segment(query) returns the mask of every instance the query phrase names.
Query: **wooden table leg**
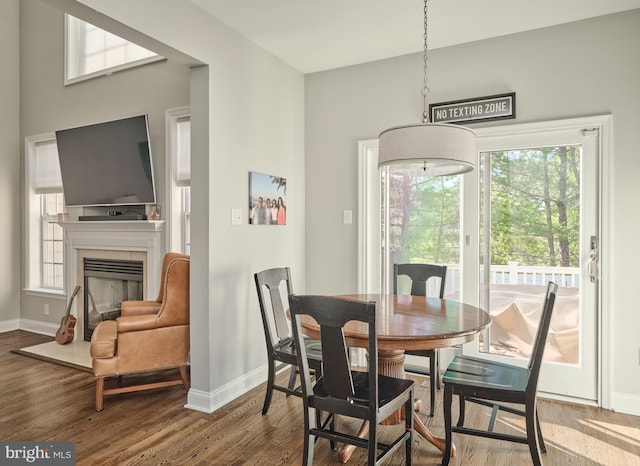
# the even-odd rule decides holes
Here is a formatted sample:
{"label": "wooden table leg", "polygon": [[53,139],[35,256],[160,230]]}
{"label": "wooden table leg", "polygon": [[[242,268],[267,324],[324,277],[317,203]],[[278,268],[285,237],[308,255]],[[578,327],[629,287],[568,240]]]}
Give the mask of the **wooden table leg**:
{"label": "wooden table leg", "polygon": [[[414,412],[414,431],[418,433],[437,448],[444,454],[446,446],[446,440],[443,438],[435,437],[427,428],[423,423],[417,413]],[[452,444],[452,451],[451,456],[454,457],[456,456],[456,448],[454,444]]]}
{"label": "wooden table leg", "polygon": [[[338,450],[337,456],[339,461],[343,463],[347,463],[356,447],[350,444],[342,444]],[[357,437],[362,438],[367,438],[369,431],[369,421],[364,421],[361,426],[356,435]]]}
{"label": "wooden table leg", "polygon": [[[399,378],[405,378],[404,363],[404,351],[400,350],[380,350],[378,356],[378,366],[379,374]],[[422,408],[422,400],[414,400],[414,430],[437,448],[444,454],[446,443],[445,439],[436,437],[428,430],[417,414]],[[343,463],[347,463],[356,447],[354,445],[342,444],[338,451],[338,460]],[[399,410],[381,423],[385,425],[393,425],[398,424],[404,421],[404,412]],[[356,435],[360,438],[367,438],[369,430],[369,424],[366,420],[361,426]],[[452,445],[452,457],[456,457],[456,450],[455,445]]]}

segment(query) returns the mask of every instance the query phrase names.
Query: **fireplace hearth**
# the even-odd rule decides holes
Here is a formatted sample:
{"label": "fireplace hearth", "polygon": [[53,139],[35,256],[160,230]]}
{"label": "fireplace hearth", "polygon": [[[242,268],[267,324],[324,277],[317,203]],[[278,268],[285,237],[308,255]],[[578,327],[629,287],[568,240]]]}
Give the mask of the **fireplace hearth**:
{"label": "fireplace hearth", "polygon": [[83,258],[84,289],[84,340],[90,341],[94,329],[101,322],[107,320],[114,320],[120,316],[122,301],[143,299],[143,288],[144,266],[143,261],[93,258]]}

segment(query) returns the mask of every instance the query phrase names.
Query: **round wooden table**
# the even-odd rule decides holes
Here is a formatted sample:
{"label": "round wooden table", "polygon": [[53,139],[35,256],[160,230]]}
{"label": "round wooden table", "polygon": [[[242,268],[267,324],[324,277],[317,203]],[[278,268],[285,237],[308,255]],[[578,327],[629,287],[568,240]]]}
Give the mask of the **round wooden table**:
{"label": "round wooden table", "polygon": [[[422,350],[444,348],[462,344],[472,341],[478,333],[490,325],[491,319],[488,313],[474,306],[451,300],[408,295],[352,294],[338,297],[360,301],[375,301],[378,342],[378,365],[380,374],[404,379],[404,350]],[[348,346],[367,348],[368,344],[368,331],[366,323],[350,322],[344,326],[345,339]],[[414,430],[444,453],[445,447],[445,439],[434,437],[414,412]],[[318,324],[308,316],[302,316],[301,323],[306,334],[312,338],[320,339]],[[345,445],[340,452],[340,460],[346,463],[355,447],[351,445]],[[384,423],[393,424],[401,422],[403,413],[399,412]],[[358,433],[359,436],[367,436],[368,426],[365,422]]]}

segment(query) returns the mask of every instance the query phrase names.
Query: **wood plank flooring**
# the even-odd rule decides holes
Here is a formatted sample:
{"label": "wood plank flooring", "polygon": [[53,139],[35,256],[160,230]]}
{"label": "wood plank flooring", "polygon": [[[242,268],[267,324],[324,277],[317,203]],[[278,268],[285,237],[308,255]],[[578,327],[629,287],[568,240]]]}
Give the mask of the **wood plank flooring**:
{"label": "wood plank flooring", "polygon": [[[261,415],[265,386],[261,385],[211,415],[185,409],[186,392],[180,387],[106,397],[104,411],[99,413],[94,410],[95,381],[89,373],[12,353],[11,350],[52,340],[52,338],[23,331],[0,333],[0,439],[6,441],[75,441],[78,465],[296,465],[301,463],[303,439],[301,403],[299,399],[276,392],[268,416]],[[543,433],[549,452],[542,457],[546,465],[602,465],[640,465],[640,417],[614,413],[606,410],[552,401],[541,400],[539,407]],[[527,446],[486,439],[457,435],[453,437],[459,453],[451,462],[452,466],[469,465],[511,466],[531,464]],[[422,438],[414,439],[414,465],[439,465],[441,454]],[[443,436],[441,398],[437,404],[437,416],[430,418],[426,408],[419,416],[436,435]],[[315,465],[338,464],[327,442],[321,440],[316,447]],[[523,431],[524,423],[516,416],[500,415],[499,428],[504,431]],[[489,411],[469,404],[467,418],[471,423],[488,421]],[[417,378],[417,396],[428,399],[428,379]],[[349,464],[361,465],[366,463],[365,451],[357,449]],[[395,466],[404,463],[401,451],[388,463]],[[382,426],[382,430],[396,429],[400,426]]]}

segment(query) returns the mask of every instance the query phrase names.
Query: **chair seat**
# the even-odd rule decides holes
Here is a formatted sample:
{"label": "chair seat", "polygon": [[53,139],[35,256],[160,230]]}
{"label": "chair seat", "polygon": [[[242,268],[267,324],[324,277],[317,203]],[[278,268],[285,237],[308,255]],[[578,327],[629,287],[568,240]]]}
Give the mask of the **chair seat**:
{"label": "chair seat", "polygon": [[[397,398],[412,387],[415,383],[409,379],[400,379],[379,375],[378,378],[378,392],[379,408],[381,408]],[[351,399],[354,404],[362,403],[366,405],[369,401],[369,372],[351,371],[354,389],[354,395]],[[324,386],[324,378],[321,377],[317,382],[313,388],[315,396],[321,398],[330,396]],[[316,407],[322,409],[321,405]]]}
{"label": "chair seat", "polygon": [[405,353],[407,355],[426,356],[430,356],[428,355],[435,354],[436,350],[435,349],[433,350],[406,350]]}
{"label": "chair seat", "polygon": [[487,360],[465,356],[456,356],[447,369],[443,377],[444,384],[462,384],[483,389],[496,389],[502,392],[508,390],[524,394],[529,380],[529,369]]}
{"label": "chair seat", "polygon": [[[322,358],[322,350],[320,341],[306,337],[304,340],[308,358],[320,361]],[[295,343],[293,337],[291,337],[283,340],[274,346],[274,350],[280,353],[289,354],[295,359],[296,355]]]}

